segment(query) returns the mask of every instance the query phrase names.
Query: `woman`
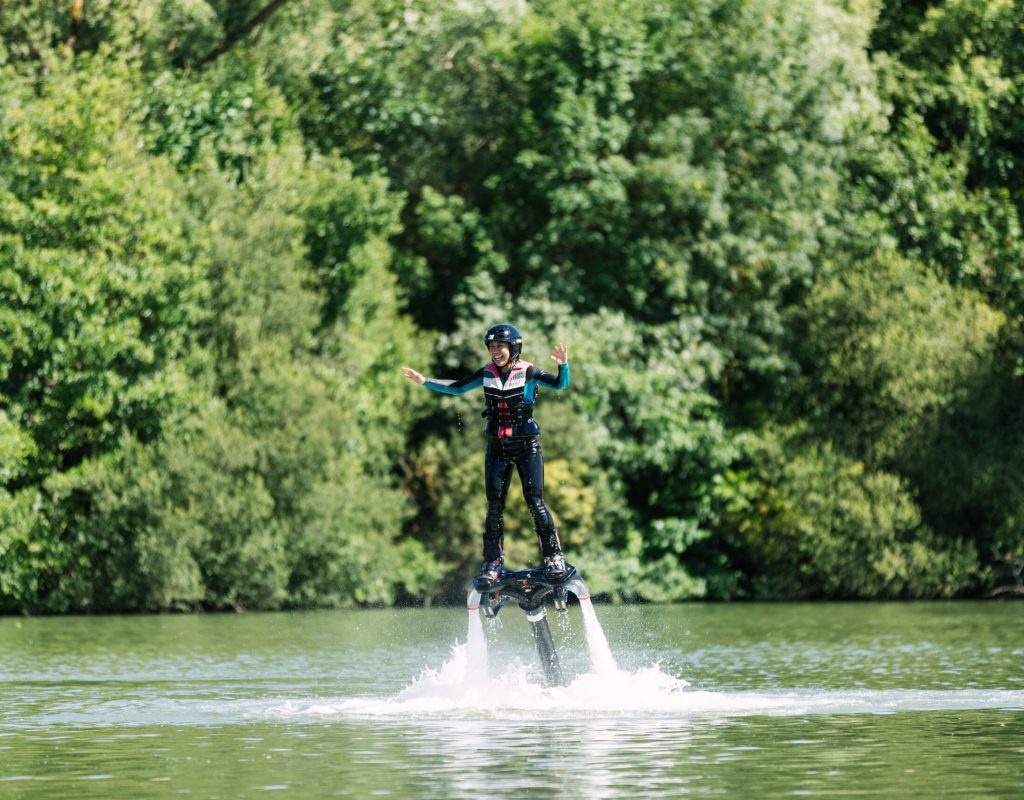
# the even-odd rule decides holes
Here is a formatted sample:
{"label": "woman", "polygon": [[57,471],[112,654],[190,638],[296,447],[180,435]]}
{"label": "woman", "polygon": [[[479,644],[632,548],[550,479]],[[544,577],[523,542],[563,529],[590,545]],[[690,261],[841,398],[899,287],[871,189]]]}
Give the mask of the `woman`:
{"label": "woman", "polygon": [[436,392],[458,395],[480,388],[484,388],[487,445],[485,460],[485,476],[487,512],[483,542],[483,564],[477,578],[479,584],[488,585],[499,578],[503,564],[504,508],[513,468],[517,469],[522,485],[523,493],[533,520],[543,558],[546,578],[557,579],[565,575],[566,568],[557,531],[543,497],[543,459],[539,437],[541,432],[532,415],[539,386],[560,390],[569,386],[570,380],[567,349],[563,343],[553,348],[551,357],[559,367],[556,376],[520,359],[522,336],[515,326],[503,323],[490,327],[483,340],[490,354],[490,362],[472,374],[453,382],[428,378],[408,367],[402,367],[406,377]]}

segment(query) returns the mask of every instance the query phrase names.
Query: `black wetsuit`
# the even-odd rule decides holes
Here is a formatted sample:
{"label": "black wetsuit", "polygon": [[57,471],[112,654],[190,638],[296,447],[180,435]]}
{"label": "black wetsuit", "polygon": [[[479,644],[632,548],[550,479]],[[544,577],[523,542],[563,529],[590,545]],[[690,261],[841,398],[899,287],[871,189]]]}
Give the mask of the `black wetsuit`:
{"label": "black wetsuit", "polygon": [[462,394],[480,388],[484,388],[487,446],[485,460],[485,476],[487,512],[483,542],[483,553],[485,561],[492,561],[502,557],[504,533],[504,508],[514,468],[519,474],[525,499],[532,517],[540,548],[544,557],[561,552],[558,533],[543,498],[544,468],[540,440],[540,429],[532,415],[538,389],[542,386],[556,390],[567,388],[570,382],[569,364],[560,365],[556,376],[520,359],[503,373],[491,362],[470,375],[456,381],[427,380],[424,385],[432,390],[448,394]]}

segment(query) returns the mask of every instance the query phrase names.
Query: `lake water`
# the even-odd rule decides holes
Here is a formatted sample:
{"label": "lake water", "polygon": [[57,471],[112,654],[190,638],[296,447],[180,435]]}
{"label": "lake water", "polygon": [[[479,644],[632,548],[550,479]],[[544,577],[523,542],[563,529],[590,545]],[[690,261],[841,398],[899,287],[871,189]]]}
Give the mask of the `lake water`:
{"label": "lake water", "polygon": [[460,609],[337,611],[279,614],[0,619],[0,798],[295,797],[479,798],[874,797],[1024,798],[1024,603],[915,603],[911,604],[764,604],[597,607],[614,662],[612,668],[593,671],[579,605],[550,621],[569,686],[545,689],[523,612],[511,606],[484,628],[491,672],[469,670],[467,611]]}

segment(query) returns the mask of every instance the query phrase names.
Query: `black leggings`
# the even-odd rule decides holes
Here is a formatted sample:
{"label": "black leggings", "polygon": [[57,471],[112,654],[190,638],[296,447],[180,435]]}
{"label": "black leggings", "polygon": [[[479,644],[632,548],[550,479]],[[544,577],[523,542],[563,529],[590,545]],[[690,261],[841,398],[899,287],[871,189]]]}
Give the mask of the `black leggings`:
{"label": "black leggings", "polygon": [[558,534],[543,498],[544,466],[539,436],[500,439],[488,437],[485,461],[485,471],[487,510],[483,547],[483,558],[488,561],[498,559],[503,554],[504,526],[504,509],[513,470],[517,470],[522,484],[523,494],[532,517],[542,555],[547,556],[561,552]]}

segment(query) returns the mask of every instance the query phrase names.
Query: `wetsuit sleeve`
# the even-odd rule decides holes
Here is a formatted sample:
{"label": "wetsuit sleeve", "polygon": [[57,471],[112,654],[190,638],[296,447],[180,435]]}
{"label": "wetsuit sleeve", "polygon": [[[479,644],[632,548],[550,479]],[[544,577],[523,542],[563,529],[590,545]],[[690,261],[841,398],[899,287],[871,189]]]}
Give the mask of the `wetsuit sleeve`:
{"label": "wetsuit sleeve", "polygon": [[557,375],[551,373],[540,369],[535,366],[531,366],[527,376],[527,380],[534,380],[539,384],[555,390],[561,390],[567,388],[570,384],[570,371],[568,363],[559,366]]}
{"label": "wetsuit sleeve", "polygon": [[459,395],[483,387],[484,369],[482,368],[470,375],[453,381],[430,378],[427,378],[423,386],[433,391],[451,395]]}

